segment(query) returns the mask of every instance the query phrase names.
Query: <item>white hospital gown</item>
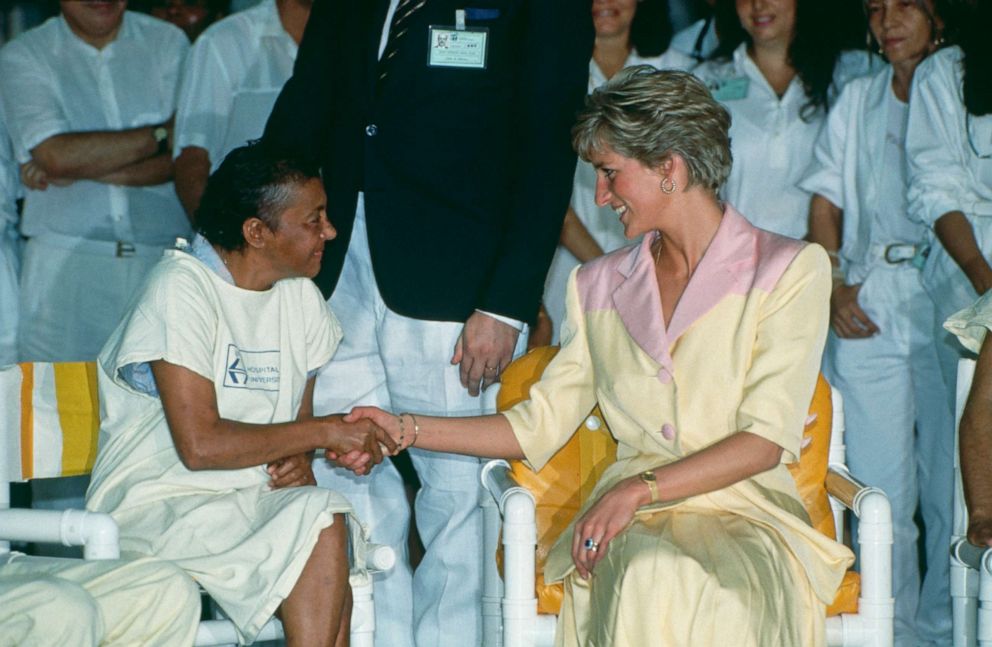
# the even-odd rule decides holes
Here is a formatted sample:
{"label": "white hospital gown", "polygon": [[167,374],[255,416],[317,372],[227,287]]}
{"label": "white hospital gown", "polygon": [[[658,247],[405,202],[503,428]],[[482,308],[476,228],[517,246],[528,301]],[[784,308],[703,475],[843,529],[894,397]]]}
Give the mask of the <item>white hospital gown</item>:
{"label": "white hospital gown", "polygon": [[[250,642],[293,588],[321,532],[333,523],[333,514],[350,512],[350,505],[337,493],[317,487],[271,489],[264,465],[242,469],[189,471],[181,462],[153,384],[131,377],[137,368],[158,358],[186,368],[214,382],[219,416],[248,423],[267,424],[291,421],[297,417],[308,375],[329,361],[341,337],[340,328],[315,285],[307,279],[285,279],[265,291],[245,290],[232,285],[190,254],[172,249],[154,269],[138,301],[103,349],[98,361],[102,412],[98,454],[87,502],[88,509],[110,513],[120,526],[123,555],[150,554],[175,562],[194,577],[235,622],[243,641]],[[355,563],[364,564],[363,528],[351,517],[350,526]]]}

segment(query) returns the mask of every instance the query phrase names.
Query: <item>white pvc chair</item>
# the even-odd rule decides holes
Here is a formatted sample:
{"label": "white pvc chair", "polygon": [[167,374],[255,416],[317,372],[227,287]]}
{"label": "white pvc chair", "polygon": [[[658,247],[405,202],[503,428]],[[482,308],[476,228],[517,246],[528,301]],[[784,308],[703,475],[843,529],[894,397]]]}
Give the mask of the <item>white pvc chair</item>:
{"label": "white pvc chair", "polygon": [[[529,491],[516,483],[505,460],[487,462],[482,471],[485,523],[485,555],[495,555],[501,532],[503,549],[503,581],[493,566],[486,573],[483,606],[483,647],[549,647],[553,645],[557,616],[538,614],[535,590],[535,550],[537,538],[535,497]],[[894,604],[891,587],[892,525],[889,502],[882,490],[860,484],[847,472],[843,430],[843,408],[839,392],[832,390],[833,420],[826,487],[829,494],[838,537],[843,537],[844,511],[849,510],[859,517],[860,570],[861,582],[857,613],[828,617],[826,621],[827,644],[831,647],[892,647]],[[594,415],[584,421],[589,429],[598,430],[605,423]]]}
{"label": "white pvc chair", "polygon": [[[83,548],[84,559],[118,559],[120,555],[118,527],[110,515],[82,510],[49,511],[10,508],[10,484],[40,478],[54,478],[89,474],[95,460],[99,417],[95,363],[37,363],[16,365],[0,368],[0,564],[4,563],[10,551],[10,542],[52,543]],[[353,597],[353,611],[351,619],[351,646],[356,647],[373,647],[375,626],[372,573],[390,570],[395,562],[395,552],[389,546],[369,546],[366,567],[368,574],[354,568],[350,579]],[[199,647],[236,644],[238,640],[233,622],[221,619],[201,621],[194,644]],[[278,619],[273,618],[262,628],[257,641],[283,639],[283,629]]]}
{"label": "white pvc chair", "polygon": [[[954,513],[951,544],[950,565],[953,632],[953,647],[992,647],[992,549],[975,546],[967,541],[968,514],[965,504],[960,469],[960,454],[956,434],[954,457],[955,482],[954,497]],[[956,429],[958,428],[971,387],[976,363],[974,359],[960,359],[958,367],[956,401]]]}

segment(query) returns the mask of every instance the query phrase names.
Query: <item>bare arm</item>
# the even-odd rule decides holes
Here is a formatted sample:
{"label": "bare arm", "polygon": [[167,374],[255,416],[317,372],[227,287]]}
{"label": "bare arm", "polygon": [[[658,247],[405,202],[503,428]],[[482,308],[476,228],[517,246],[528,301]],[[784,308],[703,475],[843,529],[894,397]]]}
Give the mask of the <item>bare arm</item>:
{"label": "bare arm", "polygon": [[236,469],[271,463],[283,458],[311,451],[317,448],[327,448],[341,455],[358,449],[369,454],[375,463],[381,462],[380,442],[390,451],[396,446],[384,432],[368,421],[351,424],[343,422],[341,416],[310,417],[290,422],[274,424],[251,424],[226,419],[219,416],[213,384],[205,378],[186,368],[158,359],[151,364],[172,436],[183,464],[190,470],[221,469]]}
{"label": "bare arm", "polygon": [[[348,422],[369,418],[388,433],[400,445],[397,450],[404,450],[415,442],[416,448],[434,451],[492,458],[524,459],[524,453],[506,418],[499,414],[471,417],[438,417],[404,414],[402,428],[400,424],[400,417],[374,407],[357,407],[344,418]],[[401,444],[398,440],[401,434],[405,437]]]}
{"label": "bare arm", "polygon": [[[120,170],[125,167],[157,155],[158,147],[153,132],[159,125],[154,125],[117,131],[74,132],[52,136],[31,150],[32,156],[50,178],[83,179],[97,179]],[[164,125],[169,130],[171,143],[172,120]]]}
{"label": "bare arm", "polygon": [[992,464],[992,340],[987,335],[980,351],[970,393],[961,419],[959,447],[964,492],[969,516],[968,539],[972,544],[992,546],[992,480],[989,469]]}
{"label": "bare arm", "polygon": [[976,242],[973,229],[964,214],[960,211],[951,211],[941,216],[935,223],[934,229],[940,241],[950,255],[961,268],[978,294],[983,295],[992,285],[992,268],[984,257]]}
{"label": "bare arm", "polygon": [[162,153],[123,167],[107,175],[94,179],[99,182],[123,186],[152,186],[165,183],[171,180],[173,176],[173,163],[171,157],[168,153]]}
{"label": "bare arm", "polygon": [[199,147],[191,146],[183,148],[180,154],[175,161],[175,186],[176,192],[190,220],[194,219],[195,213],[200,203],[210,171],[211,163],[208,151]]}
{"label": "bare arm", "polygon": [[559,243],[583,263],[603,255],[604,251],[578,217],[573,208],[570,205],[566,212]]}
{"label": "bare arm", "polygon": [[831,324],[837,335],[843,338],[863,338],[872,336],[879,331],[878,327],[863,310],[858,301],[861,284],[847,285],[842,276],[838,276],[840,269],[838,254],[841,244],[843,211],[822,195],[814,194],[811,200],[809,218],[809,241],[818,243],[827,250],[835,275],[831,297]]}

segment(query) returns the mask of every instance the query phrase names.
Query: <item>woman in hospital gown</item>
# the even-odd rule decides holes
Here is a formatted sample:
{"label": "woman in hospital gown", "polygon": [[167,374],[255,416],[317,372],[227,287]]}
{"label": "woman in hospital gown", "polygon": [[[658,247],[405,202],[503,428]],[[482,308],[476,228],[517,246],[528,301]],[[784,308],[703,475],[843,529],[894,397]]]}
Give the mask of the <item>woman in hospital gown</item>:
{"label": "woman in hospital gown", "polygon": [[201,234],[189,249],[166,251],[131,310],[104,347],[98,361],[102,416],[98,452],[86,507],[111,514],[120,526],[122,555],[152,555],[172,561],[191,574],[235,623],[242,641],[251,642],[268,619],[279,609],[290,645],[341,644],[347,640],[350,611],[348,543],[358,565],[363,564],[364,532],[343,497],[316,485],[310,465],[313,449],[324,448],[360,473],[382,458],[378,443],[392,444],[380,429],[344,424],[338,416],[312,416],[313,374],[332,357],[342,334],[311,278],[319,270],[324,243],[335,236],[324,211],[326,201],[317,169],[307,163],[269,159],[259,145],[234,150],[208,182],[196,223]]}

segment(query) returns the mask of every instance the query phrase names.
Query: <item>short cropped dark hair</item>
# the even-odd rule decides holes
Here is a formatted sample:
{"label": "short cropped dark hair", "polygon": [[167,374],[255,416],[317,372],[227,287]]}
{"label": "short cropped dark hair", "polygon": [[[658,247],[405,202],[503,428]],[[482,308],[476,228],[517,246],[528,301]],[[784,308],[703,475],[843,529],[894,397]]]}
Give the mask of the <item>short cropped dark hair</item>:
{"label": "short cropped dark hair", "polygon": [[251,143],[231,151],[209,179],[195,216],[195,229],[211,243],[229,251],[240,250],[245,244],[242,230],[243,222],[254,217],[259,218],[273,231],[279,228],[279,215],[291,199],[291,187],[320,177],[319,165],[311,161],[274,156],[261,144]]}

